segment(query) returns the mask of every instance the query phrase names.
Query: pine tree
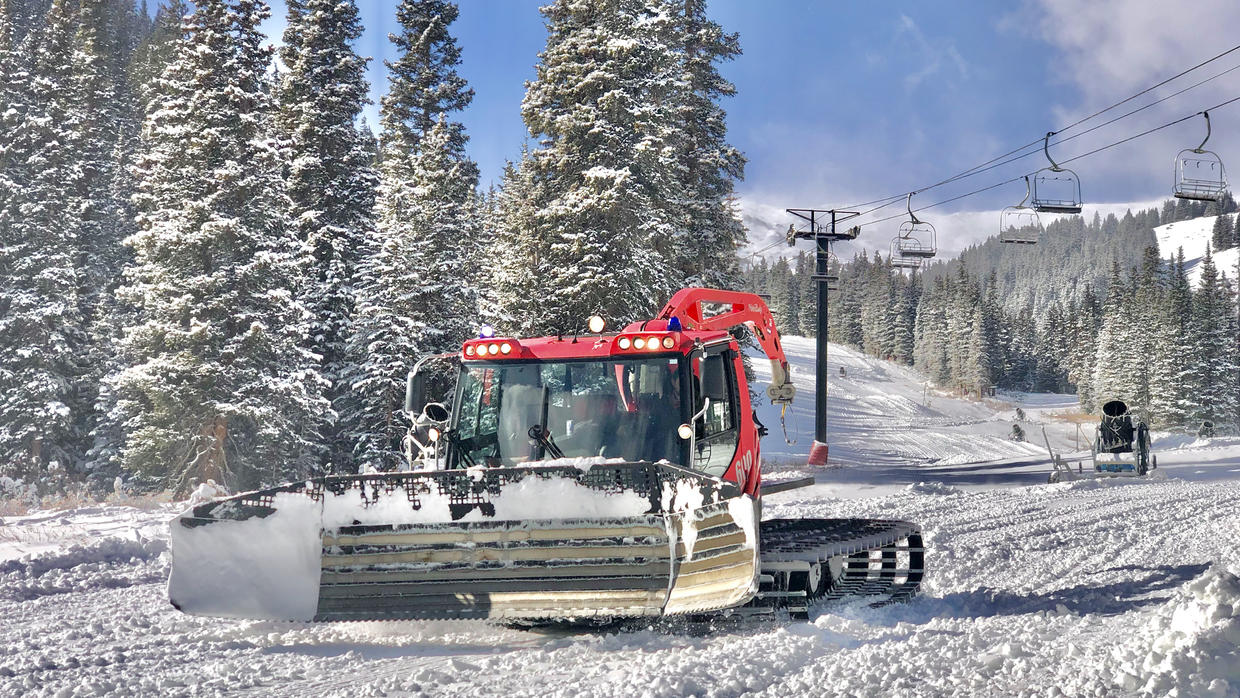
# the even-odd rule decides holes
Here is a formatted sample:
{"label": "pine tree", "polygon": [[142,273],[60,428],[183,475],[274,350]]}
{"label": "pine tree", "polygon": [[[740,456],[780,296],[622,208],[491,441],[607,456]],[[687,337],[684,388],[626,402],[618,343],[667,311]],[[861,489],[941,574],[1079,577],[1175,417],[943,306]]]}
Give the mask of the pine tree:
{"label": "pine tree", "polygon": [[[528,295],[537,288],[548,288],[536,324],[541,331],[572,331],[597,312],[616,324],[650,316],[679,284],[667,263],[676,223],[662,202],[675,188],[674,174],[662,157],[668,146],[669,95],[656,78],[676,57],[663,38],[666,13],[650,16],[643,0],[560,0],[542,9],[550,34],[533,82],[529,83],[521,115],[542,146],[529,155],[539,186],[533,229],[520,231],[543,240],[536,267],[510,273],[532,279],[527,288],[517,289],[517,295]],[[516,259],[510,265],[530,264],[531,259]],[[496,298],[501,306],[513,299]]]}
{"label": "pine tree", "polygon": [[1189,415],[1192,424],[1208,420],[1217,424],[1231,424],[1240,406],[1240,399],[1235,390],[1235,376],[1240,370],[1240,363],[1235,339],[1233,315],[1229,294],[1219,276],[1209,247],[1201,263],[1201,273],[1197,289],[1193,296],[1191,327],[1192,331],[1192,350],[1190,361],[1193,368],[1195,408]]}
{"label": "pine tree", "polygon": [[352,444],[335,415],[344,410],[352,392],[346,380],[346,345],[354,311],[357,267],[374,225],[374,204],[377,182],[365,141],[354,124],[366,100],[365,62],[351,47],[363,32],[356,5],[350,0],[291,0],[281,55],[288,72],[283,76],[278,119],[290,164],[286,186],[292,205],[289,215],[297,236],[307,253],[310,275],[302,302],[313,317],[308,348],[319,357],[324,377],[333,384],[327,395],[335,409],[324,415],[325,460],[329,469],[351,472]]}
{"label": "pine tree", "polygon": [[780,257],[772,266],[768,278],[768,285],[770,297],[769,306],[777,325],[780,329],[781,333],[794,334],[793,327],[795,317],[793,287],[794,280],[787,258]]}
{"label": "pine tree", "polygon": [[482,253],[476,246],[480,236],[476,196],[478,166],[465,155],[466,136],[462,124],[449,120],[444,110],[463,108],[473,96],[455,71],[460,54],[446,28],[457,15],[456,6],[446,2],[406,0],[397,11],[403,33],[391,37],[403,54],[392,64],[389,92],[381,101],[382,156],[372,253],[361,265],[357,318],[350,339],[350,352],[357,364],[349,379],[351,392],[346,419],[354,445],[354,456],[363,467],[386,469],[399,464],[400,441],[407,427],[401,414],[405,374],[422,355],[456,350],[476,320],[479,305],[473,283]]}
{"label": "pine tree", "polygon": [[1212,240],[1211,244],[1216,251],[1228,249],[1233,246],[1236,233],[1232,215],[1223,214],[1216,217],[1212,231]]}
{"label": "pine tree", "polygon": [[390,90],[381,100],[381,130],[385,157],[392,148],[408,156],[434,124],[440,114],[462,110],[469,105],[474,93],[455,69],[461,62],[460,51],[447,28],[457,19],[459,12],[457,5],[447,0],[402,0],[395,12],[401,31],[388,37],[396,46],[400,58],[385,63],[390,73]]}
{"label": "pine tree", "polygon": [[121,293],[140,309],[140,322],[127,328],[124,348],[131,366],[112,379],[126,428],[125,467],[184,491],[198,479],[212,478],[237,488],[309,474],[316,460],[316,417],[329,409],[313,355],[304,347],[309,321],[298,284],[305,271],[286,217],[290,204],[282,189],[281,174],[284,164],[270,135],[273,109],[266,77],[271,55],[258,25],[269,13],[259,0],[203,0],[186,23],[176,60],[164,71],[158,90],[164,96],[151,103],[143,132],[143,149],[136,171],[140,231],[130,239],[136,259]]}
{"label": "pine tree", "polygon": [[127,69],[127,81],[136,94],[136,98],[143,111],[150,100],[159,96],[159,78],[163,71],[175,58],[182,35],[182,23],[187,11],[185,0],[168,0],[160,5],[150,30],[135,48]]}
{"label": "pine tree", "polygon": [[1092,390],[1099,400],[1106,401],[1117,399],[1123,400],[1133,406],[1133,398],[1136,390],[1131,363],[1133,314],[1130,290],[1122,281],[1118,264],[1113,265],[1106,298],[1102,306],[1102,323],[1099,330],[1094,368]]}
{"label": "pine tree", "polygon": [[7,91],[16,101],[5,105],[3,117],[11,128],[4,151],[4,177],[14,184],[0,199],[0,268],[5,269],[5,282],[0,288],[0,392],[0,467],[8,474],[34,479],[48,472],[77,466],[85,449],[81,423],[82,406],[73,387],[86,370],[81,351],[88,346],[78,293],[80,231],[76,185],[79,180],[75,127],[84,116],[79,88],[72,72],[77,24],[75,6],[67,0],[57,0],[48,12],[44,26],[23,44],[33,58],[26,73],[21,56],[5,68]]}
{"label": "pine tree", "polygon": [[706,0],[662,0],[656,5],[664,12],[678,18],[665,24],[671,35],[666,42],[677,47],[680,60],[669,64],[666,82],[684,94],[674,101],[678,106],[668,139],[675,153],[677,201],[671,201],[672,215],[681,219],[672,242],[673,254],[682,284],[733,289],[737,283],[737,252],[748,240],[732,195],[734,182],[743,178],[745,157],[727,142],[726,114],[719,101],[736,93],[735,87],[720,75],[717,65],[741,54],[737,34],[726,34],[718,24],[706,18]]}
{"label": "pine tree", "polygon": [[1170,265],[1167,276],[1167,289],[1159,309],[1154,334],[1159,350],[1153,362],[1150,383],[1151,414],[1154,425],[1163,427],[1186,425],[1190,415],[1196,408],[1194,366],[1191,360],[1194,351],[1192,334],[1193,300],[1185,270],[1183,251],[1181,247]]}
{"label": "pine tree", "polygon": [[503,257],[489,267],[493,272],[488,284],[489,290],[482,302],[483,314],[496,329],[505,334],[520,336],[536,335],[543,324],[541,303],[550,291],[545,271],[544,240],[540,237],[534,202],[541,199],[541,183],[534,177],[534,166],[524,149],[519,163],[507,163],[502,176],[492,226],[494,230],[493,249],[504,251]]}
{"label": "pine tree", "polygon": [[963,372],[963,379],[971,388],[981,394],[996,381],[993,372],[994,361],[992,339],[982,306],[978,305],[974,310],[966,360]]}
{"label": "pine tree", "polygon": [[384,183],[380,193],[378,227],[383,236],[382,246],[362,267],[359,309],[352,341],[354,353],[366,355],[352,380],[357,413],[349,420],[356,425],[356,457],[363,467],[389,469],[399,464],[399,443],[408,425],[401,421],[405,375],[422,355],[455,351],[472,330],[474,313],[465,311],[476,307],[473,290],[461,283],[468,273],[462,242],[473,239],[471,212],[477,168],[466,156],[458,125],[441,118],[425,136],[406,172],[397,172],[392,160],[384,160]]}

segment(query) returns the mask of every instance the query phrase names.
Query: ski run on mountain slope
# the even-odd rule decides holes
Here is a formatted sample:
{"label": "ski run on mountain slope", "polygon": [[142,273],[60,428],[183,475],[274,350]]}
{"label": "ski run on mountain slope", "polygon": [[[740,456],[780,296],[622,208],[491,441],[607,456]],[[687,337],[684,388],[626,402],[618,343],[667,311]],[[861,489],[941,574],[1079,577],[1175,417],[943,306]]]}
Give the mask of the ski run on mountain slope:
{"label": "ski run on mountain slope", "polygon": [[[626,630],[529,631],[475,622],[300,623],[227,621],[183,615],[167,604],[168,522],[179,506],[147,510],[111,505],[4,518],[0,531],[0,696],[141,695],[755,696],[1126,695],[1236,696],[1240,691],[1240,510],[1240,438],[1202,439],[1154,434],[1160,469],[1151,478],[1044,484],[1049,469],[1038,420],[1044,421],[1053,446],[1073,459],[1075,426],[1054,416],[1076,409],[1069,396],[1010,395],[979,403],[936,393],[914,371],[831,346],[830,442],[835,468],[812,471],[819,485],[768,497],[764,517],[840,516],[903,518],[921,523],[926,534],[928,575],[920,598],[875,610],[862,603],[815,609],[811,621],[722,625],[709,632],[662,625]],[[794,462],[812,438],[813,340],[786,338],[799,395],[787,423],[795,446],[784,445],[777,412],[765,406],[758,415],[769,427],[767,477],[812,473]],[[1027,444],[1005,440],[1018,405],[1027,415]]]}

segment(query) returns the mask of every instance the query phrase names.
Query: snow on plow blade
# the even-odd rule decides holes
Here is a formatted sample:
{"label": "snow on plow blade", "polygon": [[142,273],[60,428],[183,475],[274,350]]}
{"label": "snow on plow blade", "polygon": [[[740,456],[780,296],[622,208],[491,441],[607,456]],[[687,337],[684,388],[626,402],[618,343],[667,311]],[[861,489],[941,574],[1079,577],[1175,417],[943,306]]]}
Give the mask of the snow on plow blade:
{"label": "snow on plow blade", "polygon": [[744,604],[758,591],[757,506],[733,484],[665,463],[606,462],[580,466],[537,465],[528,467],[326,477],[245,494],[198,506],[173,521],[170,601],[184,612],[213,616],[331,621],[336,620],[461,618],[553,619],[652,616],[710,611]]}

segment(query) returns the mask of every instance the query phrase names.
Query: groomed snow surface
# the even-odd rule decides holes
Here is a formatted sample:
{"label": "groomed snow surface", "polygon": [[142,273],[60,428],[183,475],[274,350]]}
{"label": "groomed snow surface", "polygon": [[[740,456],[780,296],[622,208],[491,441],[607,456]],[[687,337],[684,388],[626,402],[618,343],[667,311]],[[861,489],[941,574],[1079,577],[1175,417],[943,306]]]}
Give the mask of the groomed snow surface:
{"label": "groomed snow surface", "polygon": [[[306,623],[220,620],[180,614],[167,603],[168,521],[180,507],[151,510],[105,506],[4,518],[0,530],[0,695],[142,695],[757,696],[1120,695],[1238,696],[1240,684],[1240,439],[1155,435],[1160,468],[1153,478],[1044,484],[1049,467],[1042,449],[1005,440],[1019,405],[1031,420],[1045,420],[1054,448],[1073,452],[1075,425],[1052,417],[1076,409],[1069,396],[1007,395],[982,404],[924,390],[915,372],[832,346],[831,456],[840,467],[813,471],[796,464],[812,436],[812,340],[786,338],[800,395],[790,423],[797,446],[784,445],[776,411],[760,410],[770,432],[763,445],[780,464],[767,466],[767,477],[814,473],[819,485],[768,497],[763,517],[900,517],[920,522],[926,534],[929,573],[921,596],[909,603],[874,609],[859,603],[818,609],[810,622],[759,623],[704,632],[663,625],[629,631],[527,631],[473,622]],[[1041,439],[1037,421],[1027,421],[1024,431]]]}
{"label": "groomed snow surface", "polygon": [[[1213,229],[1217,216],[1206,216],[1159,226],[1154,229],[1160,254],[1163,258],[1174,257],[1178,248],[1183,248],[1186,268],[1190,282],[1195,286],[1199,281],[1202,269],[1201,264],[1207,248],[1212,243]],[[1213,258],[1217,270],[1235,281],[1237,273],[1237,264],[1240,259],[1240,247],[1233,247],[1223,251],[1213,250]],[[1224,214],[1232,217],[1234,222],[1235,214]]]}

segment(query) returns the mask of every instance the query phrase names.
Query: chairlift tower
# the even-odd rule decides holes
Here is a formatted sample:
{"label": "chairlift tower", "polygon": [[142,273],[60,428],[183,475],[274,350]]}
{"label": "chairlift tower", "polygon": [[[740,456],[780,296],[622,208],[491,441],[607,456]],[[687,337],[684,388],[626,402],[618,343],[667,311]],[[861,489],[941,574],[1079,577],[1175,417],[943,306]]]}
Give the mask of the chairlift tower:
{"label": "chairlift tower", "polygon": [[815,437],[808,459],[809,465],[826,465],[828,448],[826,443],[827,401],[828,313],[828,292],[832,282],[830,268],[830,243],[856,239],[861,229],[855,226],[843,231],[838,230],[837,225],[861,214],[857,212],[834,210],[789,208],[786,212],[804,221],[800,228],[791,225],[787,234],[787,242],[791,247],[799,239],[814,240],[816,248],[814,281],[817,289],[816,319]]}

